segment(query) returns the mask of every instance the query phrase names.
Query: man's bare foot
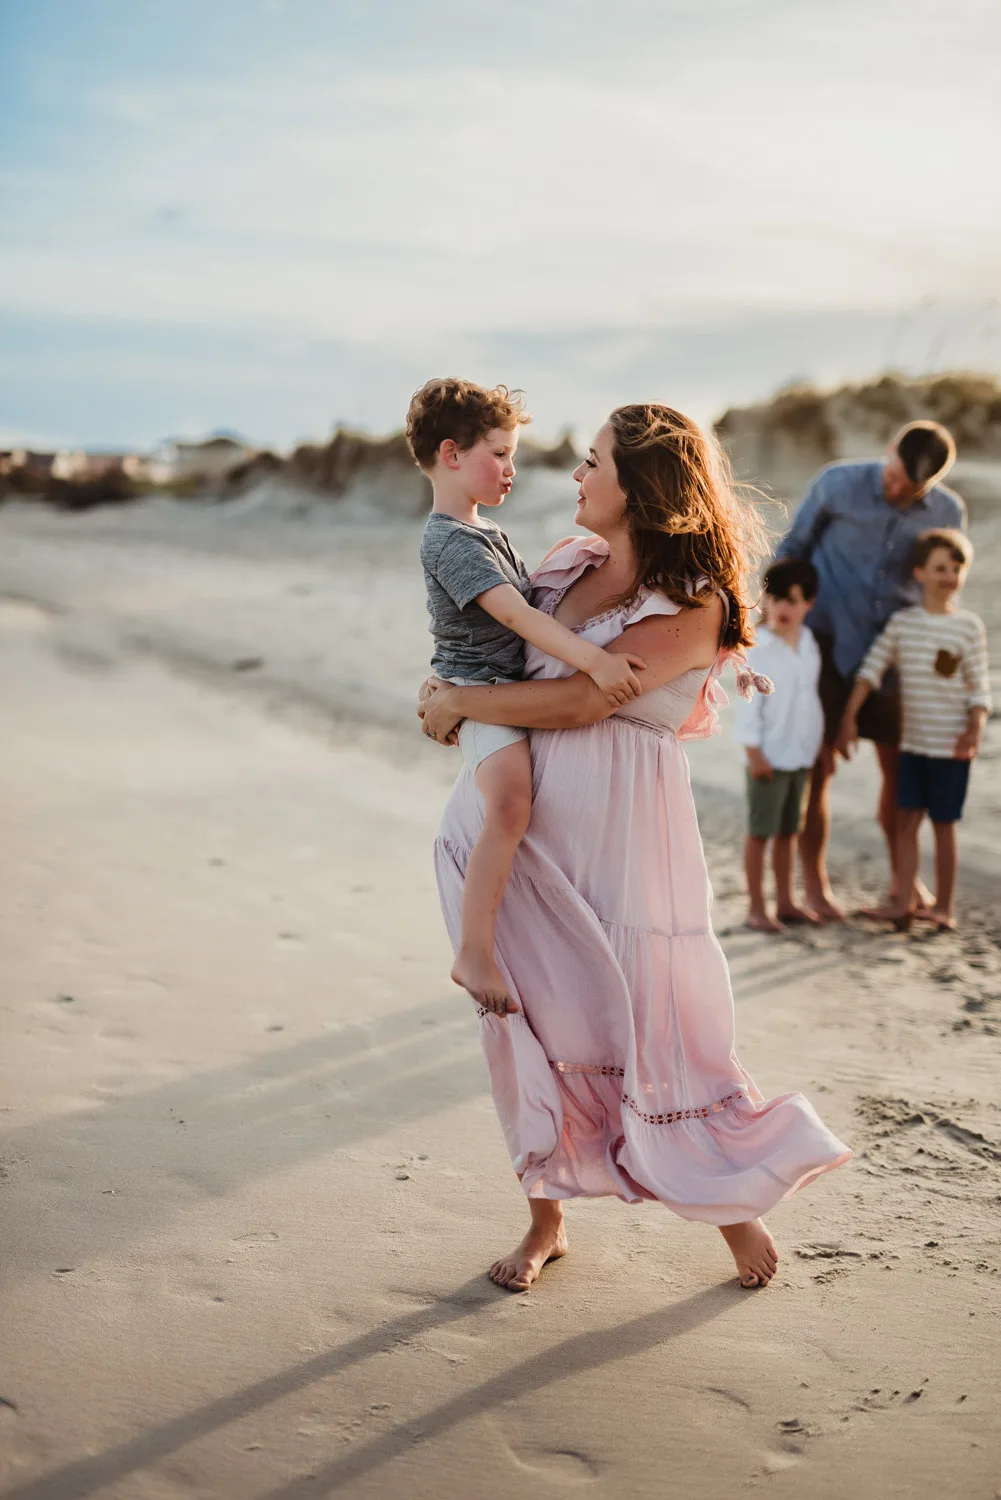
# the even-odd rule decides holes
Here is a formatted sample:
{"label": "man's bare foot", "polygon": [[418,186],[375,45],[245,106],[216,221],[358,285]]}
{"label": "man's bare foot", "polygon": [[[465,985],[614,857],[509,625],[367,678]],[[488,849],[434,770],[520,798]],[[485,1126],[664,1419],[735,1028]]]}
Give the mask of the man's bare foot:
{"label": "man's bare foot", "polygon": [[817,887],[819,888],[808,888],[806,892],[806,901],[810,910],[814,912],[821,923],[836,923],[845,921],[845,913],[834,900],[829,888]]}
{"label": "man's bare foot", "polygon": [[752,912],[748,914],[745,923],[746,927],[756,931],[775,934],[782,933],[784,929],[781,923],[764,912]]}
{"label": "man's bare foot", "polygon": [[488,1274],[496,1284],[514,1292],[526,1291],[536,1280],[545,1264],[566,1254],[569,1246],[561,1212],[558,1217],[554,1215],[541,1222],[534,1222],[515,1250],[497,1261],[490,1267]]}
{"label": "man's bare foot", "polygon": [[777,1271],[778,1255],[774,1242],[763,1221],[757,1219],[733,1225],[720,1226],[720,1231],[734,1256],[741,1288],[753,1289],[767,1285]]}
{"label": "man's bare foot", "polygon": [[821,921],[819,916],[812,908],[793,904],[788,907],[779,909],[776,914],[780,922],[793,925],[800,924],[818,925]]}
{"label": "man's bare foot", "polygon": [[467,990],[476,1003],[485,1009],[501,1016],[519,1011],[520,1007],[509,994],[498,967],[490,956],[470,950],[460,950],[452,967],[450,976],[455,983]]}

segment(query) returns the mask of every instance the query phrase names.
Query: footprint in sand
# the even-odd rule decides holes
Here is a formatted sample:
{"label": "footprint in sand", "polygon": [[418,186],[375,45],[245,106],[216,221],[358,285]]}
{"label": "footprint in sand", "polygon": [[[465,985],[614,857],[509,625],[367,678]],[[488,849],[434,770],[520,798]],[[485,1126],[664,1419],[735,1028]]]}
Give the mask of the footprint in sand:
{"label": "footprint in sand", "polygon": [[519,1449],[510,1448],[511,1456],[518,1468],[546,1480],[553,1480],[580,1485],[592,1483],[600,1477],[602,1467],[588,1455],[573,1449]]}

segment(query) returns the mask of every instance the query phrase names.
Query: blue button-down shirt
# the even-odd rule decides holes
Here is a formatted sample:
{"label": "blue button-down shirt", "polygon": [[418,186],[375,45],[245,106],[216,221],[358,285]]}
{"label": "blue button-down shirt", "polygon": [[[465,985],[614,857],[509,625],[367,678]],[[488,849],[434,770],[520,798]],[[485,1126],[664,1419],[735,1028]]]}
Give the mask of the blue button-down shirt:
{"label": "blue button-down shirt", "polygon": [[832,463],[814,478],[791,527],[778,549],[777,556],[812,560],[819,574],[818,596],[807,620],[812,630],[832,637],[834,664],[845,677],[852,677],[869,647],[894,611],[918,602],[920,595],[910,564],[914,541],[922,532],[939,526],[965,530],[966,516],[964,501],[940,484],[906,508],[889,504],[882,489],[883,463]]}

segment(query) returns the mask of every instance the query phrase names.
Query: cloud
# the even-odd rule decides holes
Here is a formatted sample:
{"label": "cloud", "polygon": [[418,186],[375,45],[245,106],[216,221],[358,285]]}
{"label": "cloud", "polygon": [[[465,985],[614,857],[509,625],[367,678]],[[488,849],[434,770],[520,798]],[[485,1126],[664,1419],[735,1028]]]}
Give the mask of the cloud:
{"label": "cloud", "polygon": [[933,0],[846,0],[807,8],[788,0],[620,0],[614,11],[594,0],[513,1],[502,21],[466,0],[315,3],[197,6],[190,0],[134,6],[80,0],[79,29],[47,29],[44,60],[26,48],[7,148],[0,143],[0,197],[6,222],[0,248],[0,309],[18,317],[111,331],[204,328],[219,348],[244,331],[272,350],[285,337],[373,349],[383,383],[391,360],[516,328],[569,336],[610,327],[625,339],[696,322],[714,328],[758,312],[901,308],[926,295],[967,300],[1001,293],[997,260],[1001,204],[990,190],[997,111],[990,76],[1001,24],[992,6],[956,0],[964,22],[946,27]]}

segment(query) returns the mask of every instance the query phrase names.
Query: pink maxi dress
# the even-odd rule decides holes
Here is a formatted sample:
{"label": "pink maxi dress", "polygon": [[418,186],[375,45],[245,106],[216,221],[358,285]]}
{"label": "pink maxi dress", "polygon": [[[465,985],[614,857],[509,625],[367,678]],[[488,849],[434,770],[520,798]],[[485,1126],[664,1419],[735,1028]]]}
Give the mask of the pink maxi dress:
{"label": "pink maxi dress", "polygon": [[[764,1100],[734,1054],[734,1006],[726,960],[712,929],[710,887],[682,740],[717,733],[718,675],[732,653],[722,649],[712,669],[688,672],[598,724],[576,729],[531,731],[534,797],[531,825],[518,851],[498,917],[496,947],[499,966],[522,1011],[502,1018],[481,1011],[481,1033],[493,1096],[515,1171],[531,1197],[617,1196],[627,1201],[658,1199],[682,1217],[722,1225],[751,1220],[852,1155],[798,1092]],[[458,945],[465,865],[481,825],[482,801],[470,772],[463,770],[446,805],[435,848],[437,883],[450,939]],[[540,566],[533,576],[535,605],[549,612],[587,568],[604,562],[608,544],[593,537],[574,539]],[[632,604],[589,620],[577,633],[603,647],[640,619],[679,610],[665,595],[645,590]],[[525,674],[535,679],[568,676],[572,669],[529,646]]]}

